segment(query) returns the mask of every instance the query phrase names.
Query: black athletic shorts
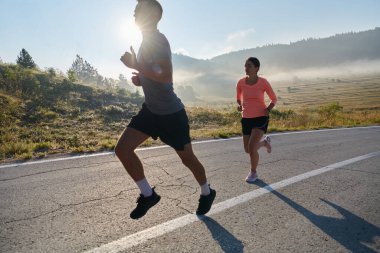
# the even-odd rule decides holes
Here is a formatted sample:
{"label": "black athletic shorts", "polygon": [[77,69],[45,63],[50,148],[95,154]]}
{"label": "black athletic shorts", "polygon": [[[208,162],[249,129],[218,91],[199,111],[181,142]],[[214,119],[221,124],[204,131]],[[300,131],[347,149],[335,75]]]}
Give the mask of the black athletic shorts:
{"label": "black athletic shorts", "polygon": [[128,126],[144,133],[150,136],[155,140],[159,137],[161,141],[165,143],[170,146],[176,150],[180,151],[184,150],[185,145],[191,142],[189,128],[188,118],[185,109],[179,111],[171,114],[165,115],[160,115],[154,114],[143,104],[142,108],[136,116],[132,117],[132,119]]}
{"label": "black athletic shorts", "polygon": [[267,116],[261,116],[263,117],[249,118],[242,118],[241,121],[243,135],[250,135],[252,130],[252,129],[257,128],[263,130],[265,134],[267,131],[268,126],[269,122],[269,117]]}

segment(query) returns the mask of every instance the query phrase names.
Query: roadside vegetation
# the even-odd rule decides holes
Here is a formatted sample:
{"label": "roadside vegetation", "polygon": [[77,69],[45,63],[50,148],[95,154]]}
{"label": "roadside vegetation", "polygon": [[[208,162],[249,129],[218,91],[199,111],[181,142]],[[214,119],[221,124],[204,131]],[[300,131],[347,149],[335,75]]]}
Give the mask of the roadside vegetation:
{"label": "roadside vegetation", "polygon": [[[345,109],[336,102],[316,107],[306,108],[295,110],[289,109],[281,110],[273,109],[270,114],[271,119],[268,132],[296,131],[302,130],[345,127],[380,125],[380,112],[377,110],[361,110]],[[190,108],[189,111],[191,121],[192,137],[196,139],[205,138],[226,138],[241,135],[240,114],[235,109],[235,105],[231,107],[217,110],[208,109]],[[215,115],[218,115],[217,119]]]}
{"label": "roadside vegetation", "polygon": [[[143,103],[143,97],[136,91],[129,89],[125,79],[121,78],[117,81],[104,79],[86,62],[77,55],[76,64],[66,75],[54,69],[39,70],[26,52],[21,52],[17,64],[0,64],[0,161],[4,162],[16,159],[28,159],[44,157],[51,154],[96,152],[113,150],[119,135]],[[357,109],[353,106],[344,106],[338,102],[322,100],[320,103],[307,106],[307,102],[303,101],[302,107],[281,106],[284,100],[285,91],[277,110],[272,110],[269,132],[290,131],[339,127],[346,127],[376,125],[380,125],[379,101],[372,103],[370,107]],[[227,103],[222,106],[214,107],[187,107],[191,130],[192,139],[227,138],[241,135],[240,124],[240,113],[236,111],[236,105],[232,103]],[[95,86],[89,86],[85,81],[92,78],[98,82]],[[153,145],[161,143],[150,139],[143,145]],[[367,89],[358,95],[365,102]],[[372,99],[374,94],[370,93],[369,99]],[[90,69],[90,74],[86,72],[85,68]],[[124,81],[124,89],[120,83]]]}

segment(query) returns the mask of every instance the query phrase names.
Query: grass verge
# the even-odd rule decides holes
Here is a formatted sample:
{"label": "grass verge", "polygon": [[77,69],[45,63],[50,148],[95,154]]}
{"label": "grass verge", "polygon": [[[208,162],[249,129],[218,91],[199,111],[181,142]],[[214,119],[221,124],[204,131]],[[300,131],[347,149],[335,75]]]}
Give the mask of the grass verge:
{"label": "grass verge", "polygon": [[[80,115],[76,118],[54,118],[25,126],[13,125],[0,128],[0,161],[7,161],[17,159],[27,159],[44,157],[50,154],[65,153],[86,153],[113,150],[119,136],[129,121],[128,119],[111,121],[105,121],[100,118],[92,117],[90,121],[81,121],[87,115]],[[380,125],[380,112],[376,110],[365,110],[345,109],[337,103],[332,103],[323,106],[298,110],[272,110],[268,132],[277,132],[307,130],[329,128]],[[220,138],[227,138],[241,135],[240,114],[235,108],[211,109],[195,107],[187,109],[191,131],[191,136],[193,140]],[[148,146],[162,144],[159,140],[148,139],[142,146]]]}

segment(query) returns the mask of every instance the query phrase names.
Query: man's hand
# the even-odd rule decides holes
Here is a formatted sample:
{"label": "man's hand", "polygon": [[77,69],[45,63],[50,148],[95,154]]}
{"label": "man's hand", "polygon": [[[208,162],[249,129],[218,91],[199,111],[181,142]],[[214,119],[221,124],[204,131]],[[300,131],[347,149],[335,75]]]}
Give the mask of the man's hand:
{"label": "man's hand", "polygon": [[131,77],[132,83],[136,86],[141,86],[139,75],[139,73],[135,72],[131,73],[133,74],[132,79]]}
{"label": "man's hand", "polygon": [[132,46],[130,48],[131,52],[125,52],[124,55],[122,55],[120,59],[127,67],[138,70],[138,66],[135,52]]}
{"label": "man's hand", "polygon": [[243,106],[239,105],[238,104],[237,109],[240,113],[242,111],[242,107]]}

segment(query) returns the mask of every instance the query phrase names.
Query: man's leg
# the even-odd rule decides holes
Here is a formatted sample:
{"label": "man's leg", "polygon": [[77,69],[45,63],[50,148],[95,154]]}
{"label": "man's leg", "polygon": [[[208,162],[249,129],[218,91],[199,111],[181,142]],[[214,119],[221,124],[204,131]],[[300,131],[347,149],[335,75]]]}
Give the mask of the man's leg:
{"label": "man's leg", "polygon": [[211,206],[214,200],[216,195],[216,191],[210,188],[207,181],[205,170],[203,166],[197,158],[193,152],[191,143],[189,143],[184,146],[184,150],[181,151],[177,150],[177,153],[181,159],[183,164],[190,169],[201,188],[201,196],[200,196],[198,208],[196,212],[199,216],[207,213],[211,208]]}
{"label": "man's leg", "polygon": [[119,139],[117,144],[115,148],[115,153],[122,163],[125,169],[135,182],[139,181],[145,178],[142,164],[135,152],[135,149],[146,140],[150,137],[144,133],[133,128],[127,127],[124,131]]}
{"label": "man's leg", "polygon": [[144,133],[133,128],[127,127],[121,136],[115,148],[115,153],[122,163],[124,167],[128,173],[137,184],[141,192],[141,194],[137,202],[137,207],[131,212],[130,217],[133,219],[138,219],[142,217],[146,214],[148,210],[160,201],[160,196],[155,193],[154,189],[152,189],[145,177],[143,167],[141,162],[134,150],[149,137],[149,136]]}
{"label": "man's leg", "polygon": [[177,153],[181,159],[183,164],[190,169],[193,174],[199,185],[203,185],[208,182],[207,181],[204,167],[203,166],[197,158],[193,152],[191,143],[184,145],[184,150],[176,150]]}

